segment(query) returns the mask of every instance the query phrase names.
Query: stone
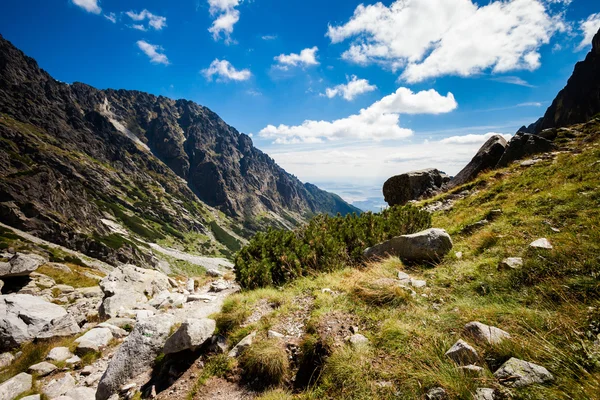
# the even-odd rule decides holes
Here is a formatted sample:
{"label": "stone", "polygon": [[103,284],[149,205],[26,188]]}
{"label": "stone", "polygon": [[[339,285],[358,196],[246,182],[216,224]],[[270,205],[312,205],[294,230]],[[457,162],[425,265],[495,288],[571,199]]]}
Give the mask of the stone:
{"label": "stone", "polygon": [[528,245],[532,248],[543,249],[552,249],[553,247],[549,241],[545,238],[541,238],[534,241]]}
{"label": "stone", "polygon": [[493,375],[505,386],[519,388],[529,386],[535,384],[546,384],[552,382],[554,379],[553,375],[545,368],[541,366],[522,360],[513,357],[504,363]]}
{"label": "stone", "polygon": [[117,326],[110,324],[106,322],[105,322],[98,324],[97,328],[106,328],[110,330],[114,338],[122,338],[127,336],[128,332],[121,328]]}
{"label": "stone", "polygon": [[539,136],[518,131],[508,143],[502,156],[498,162],[497,167],[507,167],[511,162],[519,160],[535,154],[553,151],[555,147],[552,142]]}
{"label": "stone", "polygon": [[374,246],[365,250],[364,254],[366,258],[378,258],[389,256],[397,256],[403,260],[414,261],[435,261],[439,260],[451,250],[453,245],[450,237],[445,230],[441,229],[433,228],[413,234],[395,237],[390,240]]}
{"label": "stone", "polygon": [[465,366],[460,366],[459,365],[458,370],[462,372],[464,375],[472,377],[479,377],[484,375],[484,368],[481,367],[476,365],[467,365]]}
{"label": "stone", "polygon": [[211,338],[216,328],[216,324],[214,320],[205,318],[203,319],[187,319],[172,336],[168,338],[164,346],[163,351],[164,354],[170,354],[179,352],[185,350],[195,350],[204,344],[207,340]]}
{"label": "stone", "polygon": [[101,298],[105,295],[104,294],[99,286],[92,286],[94,287],[81,288],[77,288],[76,291],[84,297],[87,298],[97,298],[97,297]]}
{"label": "stone", "polygon": [[473,321],[465,325],[464,328],[465,334],[470,336],[477,341],[495,345],[500,343],[506,339],[510,339],[511,337],[509,333],[503,330],[496,327],[487,325],[477,321]]}
{"label": "stone", "polygon": [[41,395],[37,394],[33,395],[32,395],[21,398],[21,400],[41,400]]}
{"label": "stone", "polygon": [[413,171],[399,175],[390,178],[384,183],[383,190],[384,197],[389,206],[404,205],[410,201],[431,196],[441,189],[442,185],[450,179],[445,174],[435,169],[427,169],[423,170]]}
{"label": "stone", "polygon": [[89,352],[98,352],[103,350],[110,342],[113,338],[111,330],[107,328],[95,328],[90,330],[80,337],[75,340],[75,343],[77,343],[77,352],[81,354]]}
{"label": "stone", "polygon": [[33,381],[32,376],[26,373],[21,373],[17,375],[1,384],[0,385],[0,400],[12,400],[16,398],[20,395],[32,389]]}
{"label": "stone", "polygon": [[460,258],[461,260],[463,256],[463,252],[456,252],[455,254],[456,258],[460,260]]}
{"label": "stone", "polygon": [[523,259],[519,257],[510,257],[503,259],[500,263],[499,262],[498,269],[518,269],[522,267],[523,265]]}
{"label": "stone", "polygon": [[208,347],[208,352],[214,353],[217,354],[223,354],[227,353],[228,347],[226,338],[220,335],[216,335],[210,338],[210,344]]}
{"label": "stone", "polygon": [[54,288],[59,290],[61,293],[70,294],[68,293],[72,293],[76,290],[71,286],[62,284],[57,284],[59,285],[54,286]]}
{"label": "stone", "polygon": [[251,346],[253,342],[256,335],[256,331],[251,333],[242,339],[237,345],[232,348],[228,354],[229,357],[234,358],[235,358],[241,355],[247,348]]}
{"label": "stone", "polygon": [[45,361],[30,366],[28,370],[29,373],[35,374],[39,377],[43,377],[48,375],[55,371],[57,368],[55,365]]}
{"label": "stone", "polygon": [[187,297],[187,302],[199,301],[210,302],[214,300],[215,298],[216,297],[204,294],[200,295],[201,294],[192,294]]}
{"label": "stone", "polygon": [[364,335],[360,334],[354,334],[349,337],[348,341],[352,346],[357,347],[363,345],[365,345],[369,343],[369,341]]}
{"label": "stone", "polygon": [[461,233],[465,234],[469,234],[489,224],[489,220],[484,219],[471,224],[466,225],[461,231]]}
{"label": "stone", "polygon": [[193,293],[195,292],[195,280],[193,279],[188,279],[187,283],[186,284],[186,288],[188,292]]}
{"label": "stone", "polygon": [[448,398],[446,392],[443,388],[439,387],[435,387],[435,388],[430,389],[425,396],[426,400],[444,400]]}
{"label": "stone", "polygon": [[42,387],[42,393],[52,400],[60,396],[64,395],[70,390],[74,388],[76,384],[74,379],[69,372],[62,377],[63,378],[58,379],[54,379]]}
{"label": "stone", "polygon": [[35,338],[44,339],[61,336],[70,336],[80,332],[79,326],[63,307],[46,301],[38,297],[24,294],[0,295],[0,349],[12,348]]}
{"label": "stone", "polygon": [[176,293],[172,293],[168,291],[163,291],[156,296],[151,300],[150,300],[149,304],[157,309],[165,308],[169,308],[180,307],[186,302],[186,297],[184,294]]}
{"label": "stone", "polygon": [[220,279],[210,284],[210,291],[213,292],[220,292],[229,289],[230,286],[228,282],[224,280]]}
{"label": "stone", "polygon": [[478,388],[475,393],[473,397],[473,400],[494,400],[496,399],[495,390],[496,389],[488,388]]}
{"label": "stone", "polygon": [[51,349],[49,353],[46,358],[46,359],[54,361],[64,361],[72,357],[73,357],[73,355],[70,350],[66,347],[56,347],[52,349]]}
{"label": "stone", "polygon": [[76,387],[66,392],[65,395],[75,400],[95,400],[96,396],[96,390],[92,388],[88,387]]}
{"label": "stone", "polygon": [[404,283],[408,283],[411,279],[410,275],[402,271],[398,271],[398,280],[402,281]]}
{"label": "stone", "polygon": [[460,366],[475,364],[481,361],[477,352],[474,348],[464,341],[460,339],[444,354]]}
{"label": "stone", "polygon": [[94,369],[91,365],[87,365],[80,371],[80,375],[84,376],[88,376],[94,373]]}
{"label": "stone", "polygon": [[505,138],[500,135],[494,135],[487,140],[485,144],[481,147],[473,158],[455,177],[451,179],[447,186],[448,189],[465,184],[473,180],[483,171],[494,169],[503,155],[508,144]]}
{"label": "stone", "polygon": [[80,364],[81,363],[81,359],[79,356],[75,355],[65,360],[65,364],[66,362],[67,366],[72,367]]}
{"label": "stone", "polygon": [[106,323],[126,330],[130,330],[133,329],[134,325],[136,324],[136,320],[131,318],[123,318],[115,317],[107,320]]}
{"label": "stone", "polygon": [[426,285],[427,285],[425,280],[421,280],[413,279],[411,277],[410,283],[412,287],[419,288],[426,287]]}
{"label": "stone", "polygon": [[15,359],[15,358],[11,353],[7,352],[0,354],[0,370],[1,370],[11,365],[11,364]]}
{"label": "stone", "polygon": [[216,269],[212,268],[213,269],[208,269],[207,272],[206,272],[208,276],[213,277],[220,278],[224,276],[225,275],[224,272],[220,271]]}
{"label": "stone", "polygon": [[170,334],[170,331],[175,322],[175,318],[167,314],[163,314],[150,317],[137,323],[125,342],[117,349],[112,358],[98,385],[96,400],[106,400],[118,392],[119,388],[126,383],[151,367],[156,357],[163,349],[165,342]]}
{"label": "stone", "polygon": [[43,264],[47,262],[45,258],[36,254],[31,254],[17,253],[11,257],[8,262],[0,263],[0,277],[4,278],[9,277],[27,276],[39,268]]}
{"label": "stone", "polygon": [[285,338],[285,335],[282,334],[278,332],[272,330],[268,330],[267,335],[268,338],[272,338],[281,339]]}

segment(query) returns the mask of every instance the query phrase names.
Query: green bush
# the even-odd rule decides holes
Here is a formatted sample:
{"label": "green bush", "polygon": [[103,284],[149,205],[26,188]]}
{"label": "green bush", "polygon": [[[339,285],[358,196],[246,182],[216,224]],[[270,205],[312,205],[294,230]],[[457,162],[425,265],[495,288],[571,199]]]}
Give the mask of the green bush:
{"label": "green bush", "polygon": [[431,227],[431,217],[429,213],[410,206],[389,208],[378,214],[368,213],[332,217],[324,214],[312,218],[308,224],[294,231],[280,230],[271,230],[255,235],[248,245],[241,249],[235,257],[235,268],[237,281],[245,288],[255,288],[283,284],[299,277],[321,272],[327,272],[343,268],[348,265],[357,265],[363,261],[363,251],[367,248],[396,236],[418,232]]}

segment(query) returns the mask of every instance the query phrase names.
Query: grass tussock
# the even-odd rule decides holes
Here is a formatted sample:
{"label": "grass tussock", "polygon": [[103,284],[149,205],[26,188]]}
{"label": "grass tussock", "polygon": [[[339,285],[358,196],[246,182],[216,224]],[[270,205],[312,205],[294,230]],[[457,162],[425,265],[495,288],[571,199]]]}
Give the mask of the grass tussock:
{"label": "grass tussock", "polygon": [[287,378],[290,368],[287,353],[282,342],[278,340],[268,339],[266,340],[259,340],[252,344],[240,357],[239,364],[242,369],[242,375],[247,382],[254,386],[261,387],[269,387],[279,385]]}

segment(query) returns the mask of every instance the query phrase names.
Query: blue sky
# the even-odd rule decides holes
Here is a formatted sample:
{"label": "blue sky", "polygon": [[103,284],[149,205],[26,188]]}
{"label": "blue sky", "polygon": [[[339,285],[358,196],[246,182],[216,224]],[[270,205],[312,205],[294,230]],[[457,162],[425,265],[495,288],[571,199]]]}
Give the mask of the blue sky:
{"label": "blue sky", "polygon": [[175,98],[188,98],[210,108],[241,132],[252,134],[255,145],[265,151],[290,172],[305,180],[333,187],[333,183],[378,188],[387,177],[412,169],[436,167],[454,175],[472,156],[490,133],[513,134],[519,126],[536,121],[566,82],[576,62],[586,57],[592,34],[600,28],[600,4],[597,0],[516,0],[476,2],[469,0],[413,0],[377,2],[345,0],[181,0],[168,2],[156,0],[33,0],[27,1],[5,0],[0,7],[0,33],[40,63],[54,78],[69,83],[79,80],[99,88],[134,89]]}

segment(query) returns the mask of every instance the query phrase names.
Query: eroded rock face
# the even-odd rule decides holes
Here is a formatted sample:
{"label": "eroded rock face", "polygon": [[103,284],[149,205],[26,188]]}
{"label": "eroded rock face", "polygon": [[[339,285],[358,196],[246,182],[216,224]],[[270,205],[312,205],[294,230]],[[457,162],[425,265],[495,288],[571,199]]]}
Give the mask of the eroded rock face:
{"label": "eroded rock face", "polygon": [[396,256],[404,260],[413,261],[432,261],[439,260],[449,252],[453,248],[452,240],[445,230],[441,229],[433,228],[418,233],[407,235],[399,236],[365,250],[364,255],[368,258],[392,256]]}
{"label": "eroded rock face", "polygon": [[486,142],[466,167],[461,170],[455,177],[451,179],[447,186],[448,189],[462,185],[474,179],[482,172],[486,170],[495,168],[502,156],[508,144],[506,140],[500,135],[495,135],[486,141]]}
{"label": "eroded rock face", "polygon": [[60,336],[69,336],[79,333],[80,329],[74,320],[63,307],[48,302],[38,297],[22,294],[11,294],[0,297],[0,348],[12,348],[35,338],[48,338]]}
{"label": "eroded rock face", "polygon": [[445,174],[435,169],[424,169],[426,170],[413,171],[392,177],[386,181],[383,187],[383,192],[385,200],[389,206],[403,205],[410,201],[431,196],[443,186],[449,179]]}

